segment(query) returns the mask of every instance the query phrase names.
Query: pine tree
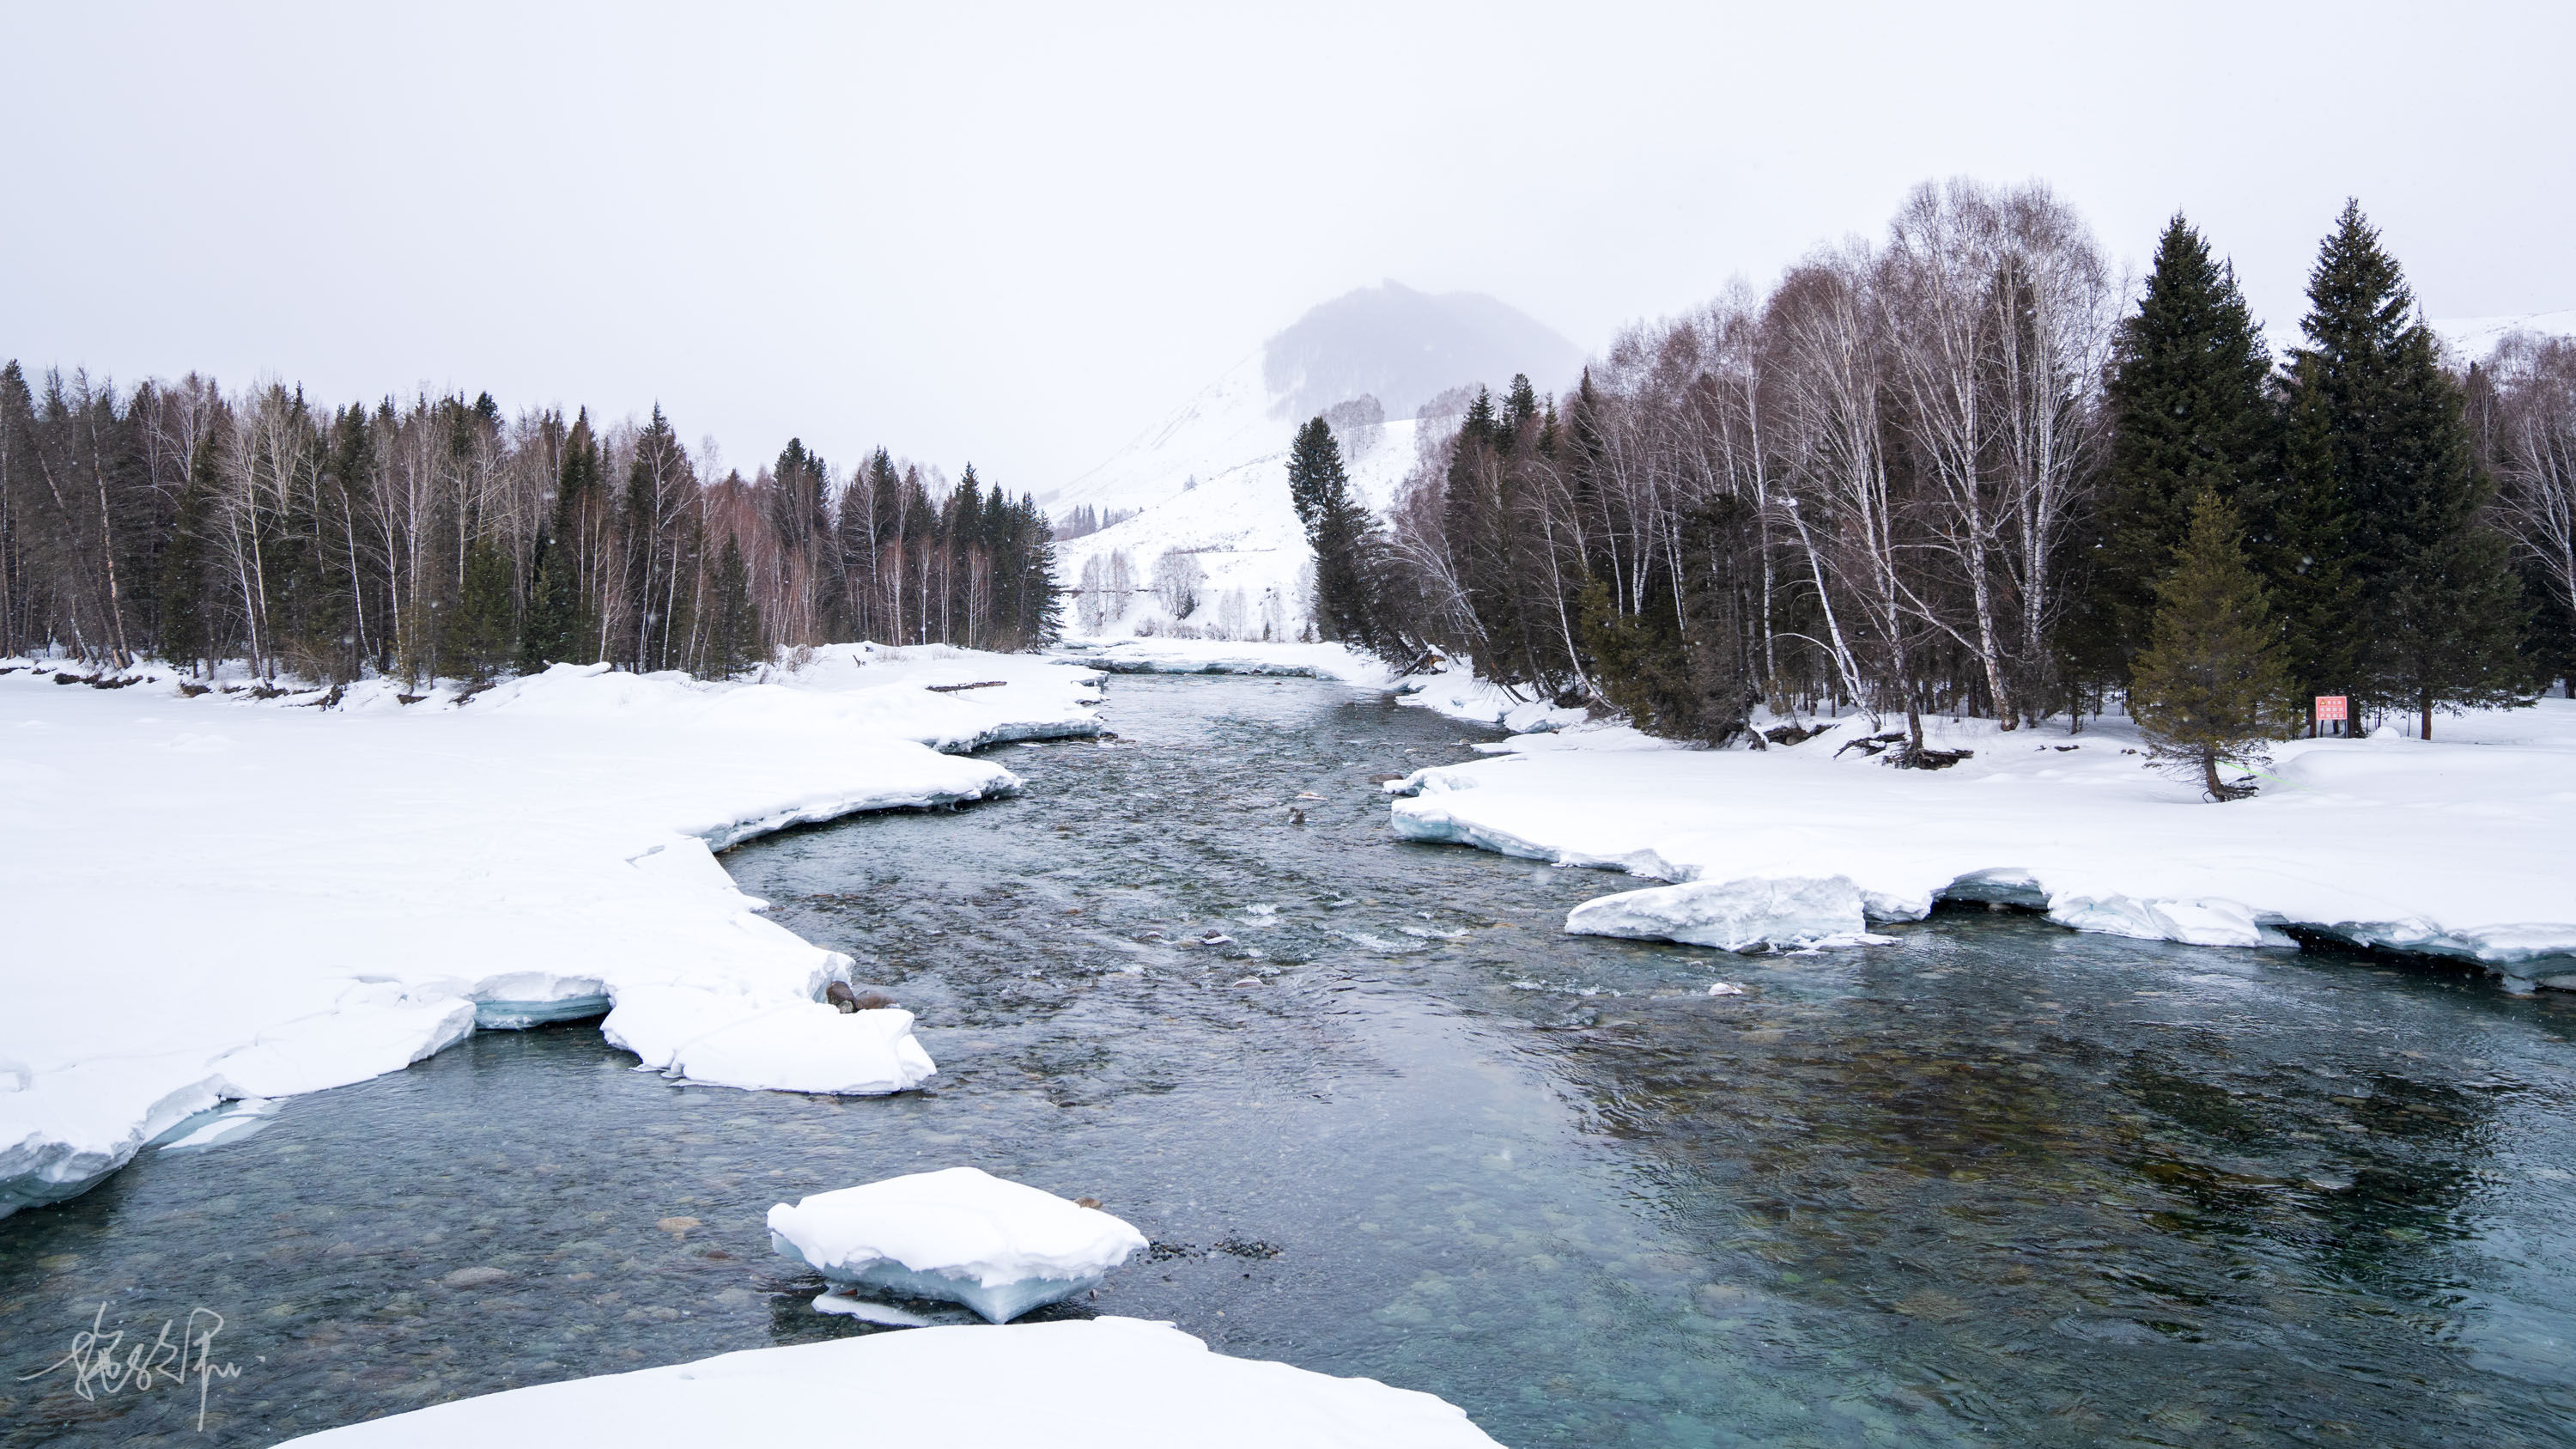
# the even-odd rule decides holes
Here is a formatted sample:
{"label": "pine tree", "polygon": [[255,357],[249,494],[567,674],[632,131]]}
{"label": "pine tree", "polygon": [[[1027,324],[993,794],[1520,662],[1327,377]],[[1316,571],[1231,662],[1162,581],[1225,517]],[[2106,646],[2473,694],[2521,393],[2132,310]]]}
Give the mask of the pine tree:
{"label": "pine tree", "polygon": [[761,658],[759,610],[752,598],[749,571],[737,542],[728,535],[720,555],[710,621],[708,674],[729,679]]}
{"label": "pine tree", "polygon": [[550,663],[576,661],[592,643],[583,621],[578,584],[567,548],[561,537],[551,530],[539,534],[535,546],[535,562],[526,621],[521,632],[518,666],[524,673],[540,672]]}
{"label": "pine tree", "polygon": [[513,573],[507,554],[489,540],[478,539],[468,546],[458,602],[446,645],[476,680],[486,679],[510,662],[517,650]]}
{"label": "pine tree", "polygon": [[2242,553],[2239,517],[2214,491],[2204,491],[2194,504],[2189,529],[2171,572],[2160,582],[2150,644],[2136,661],[2130,707],[2155,761],[2199,777],[2212,799],[2224,801],[2248,792],[2220,781],[2219,763],[2265,763],[2264,742],[2288,731],[2297,711],[2264,584]]}
{"label": "pine tree", "polygon": [[2120,325],[2104,397],[2112,428],[2100,513],[2103,523],[2092,558],[2092,609],[2123,676],[2144,642],[2156,608],[2156,588],[2188,531],[2195,501],[2204,490],[2233,501],[2242,493],[2264,494],[2278,456],[2278,415],[2268,393],[2270,352],[2228,266],[2215,260],[2201,235],[2177,214],[2163,233],[2138,311]]}
{"label": "pine tree", "polygon": [[1337,440],[1325,420],[1319,415],[1299,429],[1292,446],[1289,467],[1290,496],[1315,556],[1316,619],[1320,636],[1387,654],[1392,645],[1381,625],[1376,586],[1381,545],[1374,520],[1352,495]]}
{"label": "pine tree", "polygon": [[[2296,354],[2290,379],[2291,411],[2287,518],[2308,529],[2297,553],[2311,562],[2333,555],[2350,570],[2351,594],[2339,632],[2323,621],[2300,619],[2303,630],[2349,651],[2349,689],[2359,702],[2417,709],[2428,738],[2434,710],[2515,700],[2522,670],[2513,652],[2525,617],[2505,550],[2479,521],[2491,488],[2474,464],[2461,390],[2440,365],[2433,337],[2416,317],[2412,293],[2355,202],[2348,202],[2311,275],[2305,347]],[[2324,588],[2310,587],[2307,610],[2326,604]]]}
{"label": "pine tree", "polygon": [[208,526],[219,479],[215,431],[209,428],[193,453],[187,482],[182,491],[172,537],[162,556],[159,589],[158,648],[164,659],[194,671],[199,661],[212,655],[214,644],[207,614]]}

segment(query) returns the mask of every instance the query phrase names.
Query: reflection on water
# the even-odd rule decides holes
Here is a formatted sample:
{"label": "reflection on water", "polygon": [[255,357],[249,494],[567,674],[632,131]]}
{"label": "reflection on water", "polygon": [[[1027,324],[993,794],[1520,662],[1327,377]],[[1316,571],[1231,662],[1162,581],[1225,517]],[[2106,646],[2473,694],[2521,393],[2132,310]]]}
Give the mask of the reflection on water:
{"label": "reflection on water", "polygon": [[1368,775],[1463,757],[1459,726],[1355,691],[1297,681],[1116,679],[1109,699],[1123,742],[1009,749],[1029,795],[962,813],[861,819],[745,846],[727,861],[787,926],[851,953],[918,1012],[942,1073],[924,1094],[847,1101],[670,1087],[581,1027],[485,1035],[403,1074],[289,1103],[258,1136],[138,1165],[76,1202],[0,1221],[0,1364],[26,1374],[58,1358],[100,1305],[145,1333],[199,1305],[227,1315],[204,1437],[191,1390],[78,1398],[56,1376],[0,1384],[0,1444],[251,1443],[475,1392],[870,1329],[807,1307],[820,1285],[769,1254],[761,1214],[781,1197],[959,1161],[1107,1203],[1158,1244],[1071,1311],[1167,1317],[1222,1348],[1441,1392],[1509,1444],[2564,1444],[2576,1405],[2569,1005],[2364,959],[2255,955],[2074,936],[2022,915],[1945,914],[1872,951],[1756,960],[1561,934],[1564,909],[1626,881],[1390,839]]}

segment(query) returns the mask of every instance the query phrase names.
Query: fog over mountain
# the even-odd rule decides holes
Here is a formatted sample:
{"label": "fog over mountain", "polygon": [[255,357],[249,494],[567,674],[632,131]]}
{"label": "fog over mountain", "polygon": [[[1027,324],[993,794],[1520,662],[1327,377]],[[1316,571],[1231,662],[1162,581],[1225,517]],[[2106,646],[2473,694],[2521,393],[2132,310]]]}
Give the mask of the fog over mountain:
{"label": "fog over mountain", "polygon": [[1581,350],[1557,332],[1498,299],[1471,291],[1430,295],[1389,280],[1374,288],[1362,288],[1315,307],[1264,345],[1263,376],[1279,417],[1312,418],[1334,404],[1365,395],[1375,396],[1389,417],[1405,417],[1436,394],[1461,384],[1486,383],[1499,391],[1513,374],[1526,372],[1543,392],[1572,383],[1582,364]]}

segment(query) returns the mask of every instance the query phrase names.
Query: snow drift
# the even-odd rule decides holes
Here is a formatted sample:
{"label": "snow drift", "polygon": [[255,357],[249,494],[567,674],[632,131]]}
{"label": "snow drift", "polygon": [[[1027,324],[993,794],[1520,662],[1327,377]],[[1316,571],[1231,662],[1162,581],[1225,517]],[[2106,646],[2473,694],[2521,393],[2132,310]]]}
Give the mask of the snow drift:
{"label": "snow drift", "polygon": [[1391,788],[1395,834],[1690,884],[1586,902],[1567,928],[1723,945],[1857,929],[1838,890],[1829,911],[1807,893],[1817,881],[1847,880],[1869,921],[1920,919],[1941,898],[2038,908],[2072,928],[2209,946],[2292,946],[2294,930],[2365,946],[2457,957],[2519,980],[2576,988],[2576,876],[2567,869],[2562,818],[2576,799],[2576,702],[2544,699],[2536,708],[2445,719],[2435,742],[2390,737],[2281,742],[2258,798],[2221,806],[2145,765],[2135,733],[2121,722],[2006,734],[1981,721],[1938,728],[1934,744],[1976,752],[1943,772],[1894,771],[1837,748],[1864,727],[1853,718],[1798,746],[1758,752],[1654,748],[1628,730],[1575,728],[1510,741],[1503,758],[1418,771]]}
{"label": "snow drift", "polygon": [[1460,1410],[1433,1395],[1216,1353],[1168,1323],[1104,1318],[1003,1327],[934,1327],[727,1354],[690,1363],[524,1388],[432,1406],[287,1441],[311,1449],[432,1449],[589,1444],[950,1446],[954,1449],[1208,1449],[1492,1449],[1493,1443]]}
{"label": "snow drift", "polygon": [[[1097,733],[1095,673],[1024,656],[854,645],[814,652],[801,667],[735,686],[563,666],[468,697],[449,687],[407,706],[388,680],[352,687],[327,711],[322,692],[258,703],[246,693],[183,698],[171,676],[110,692],[51,683],[52,668],[0,673],[0,899],[12,924],[0,982],[0,1213],[78,1194],[171,1125],[229,1099],[292,1096],[401,1069],[476,1030],[612,1012],[613,1038],[652,1066],[708,1082],[822,1091],[888,1091],[915,1084],[932,1069],[897,1012],[864,1022],[809,1005],[850,964],[765,920],[714,860],[713,850],[785,825],[867,810],[957,804],[1018,788],[1000,765],[951,753],[998,739]],[[926,685],[1001,683],[938,693]]]}
{"label": "snow drift", "polygon": [[1148,1242],[1132,1226],[1106,1213],[967,1166],[894,1178],[775,1205],[767,1215],[774,1249],[813,1267],[838,1288],[860,1288],[963,1303],[995,1324],[1088,1290]]}

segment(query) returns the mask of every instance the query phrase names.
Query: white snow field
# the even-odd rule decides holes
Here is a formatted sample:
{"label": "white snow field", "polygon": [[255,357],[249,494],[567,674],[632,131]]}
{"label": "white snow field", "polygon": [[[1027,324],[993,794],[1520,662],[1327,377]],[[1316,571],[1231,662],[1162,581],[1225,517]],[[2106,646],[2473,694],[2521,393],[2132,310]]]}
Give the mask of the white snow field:
{"label": "white snow field", "polygon": [[517,1389],[428,1407],[287,1441],[307,1449],[498,1449],[576,1445],[779,1445],[941,1446],[951,1449],[1491,1449],[1495,1444],[1461,1410],[1430,1394],[1216,1353],[1168,1323],[1102,1317],[1003,1327],[931,1327],[732,1353],[684,1364]]}
{"label": "white snow field", "polygon": [[[1446,415],[1465,408],[1451,390],[1482,383],[1501,395],[1515,373],[1527,373],[1544,392],[1572,384],[1584,363],[1580,350],[1552,330],[1495,299],[1471,293],[1425,294],[1391,281],[1316,305],[1099,466],[1040,498],[1060,517],[1075,506],[1141,513],[1130,521],[1059,545],[1059,582],[1081,587],[1089,562],[1125,556],[1131,591],[1106,594],[1106,615],[1094,614],[1100,599],[1076,598],[1068,613],[1082,633],[1106,636],[1183,631],[1188,637],[1280,641],[1304,638],[1311,616],[1307,545],[1288,499],[1285,462],[1294,432],[1314,416],[1330,416],[1354,492],[1373,509],[1386,510],[1414,464],[1426,405]],[[1156,561],[1168,551],[1188,556],[1205,575],[1192,608],[1150,591]]]}
{"label": "white snow field", "polygon": [[2576,701],[2549,699],[2534,708],[2438,718],[2433,742],[2396,736],[2278,743],[2257,799],[2210,805],[2194,786],[2146,768],[2135,731],[2119,721],[2003,733],[1988,722],[1943,723],[1929,732],[1935,746],[1974,749],[1974,757],[1943,771],[1896,771],[1840,746],[1869,730],[1857,716],[1800,745],[1763,751],[1672,749],[1622,728],[1577,727],[1489,746],[1500,758],[1422,770],[1390,785],[1396,834],[1697,885],[1652,888],[1585,903],[1567,928],[1731,946],[1819,945],[1872,921],[1920,919],[1939,897],[2035,906],[2074,929],[2209,945],[2292,946],[2282,927],[2303,927],[2356,944],[2457,957],[2487,965],[2519,989],[2533,982],[2576,990],[2576,879],[2563,828],[2576,799]]}
{"label": "white snow field", "polygon": [[400,1068],[487,1027],[611,1011],[602,1030],[649,1066],[717,1085],[877,1093],[914,1086],[934,1069],[900,1010],[841,1014],[814,999],[849,963],[764,920],[711,852],[765,831],[865,810],[970,802],[1018,788],[1000,765],[951,753],[992,741],[1098,733],[1094,672],[1032,657],[853,645],[822,650],[758,683],[714,684],[564,665],[463,699],[453,685],[404,706],[390,681],[354,686],[329,710],[318,691],[258,702],[245,693],[184,697],[168,670],[114,691],[53,683],[59,663],[0,662],[0,860],[0,907],[10,925],[0,963],[0,1213],[77,1194],[160,1133],[224,1100],[309,1093]]}
{"label": "white snow field", "polygon": [[[1525,733],[1541,733],[1588,723],[1588,711],[1515,696],[1499,686],[1476,678],[1466,663],[1440,657],[1425,671],[1400,675],[1390,664],[1342,644],[1188,639],[1165,637],[1066,638],[1055,647],[1058,656],[1110,674],[1217,674],[1315,678],[1393,691],[1403,704],[1428,708],[1453,718]],[[1623,747],[1664,749],[1676,747],[1631,730],[1589,737],[1596,749],[1617,738]]]}
{"label": "white snow field", "polygon": [[1108,1272],[1149,1244],[1131,1225],[1107,1213],[967,1166],[896,1177],[775,1205],[767,1216],[774,1249],[817,1270],[837,1289],[863,1289],[962,1303],[996,1324],[1098,1286]]}
{"label": "white snow field", "polygon": [[[1132,519],[1058,545],[1058,580],[1070,588],[1084,582],[1086,562],[1118,553],[1127,559],[1133,591],[1112,603],[1099,632],[1112,637],[1185,624],[1196,633],[1219,632],[1233,638],[1285,640],[1301,637],[1312,616],[1304,574],[1312,556],[1287,492],[1287,455],[1295,430],[1313,414],[1292,415],[1265,384],[1263,353],[1244,359],[1151,432],[1061,492],[1058,509],[1084,503],[1141,511]],[[1386,509],[1414,461],[1416,420],[1388,418],[1373,438],[1346,441],[1346,468],[1356,493],[1374,509]],[[1204,574],[1194,610],[1181,619],[1150,589],[1156,560],[1173,549],[1190,555]],[[1081,614],[1080,600],[1069,601],[1068,621]],[[1366,442],[1365,451],[1349,452],[1351,442]]]}

